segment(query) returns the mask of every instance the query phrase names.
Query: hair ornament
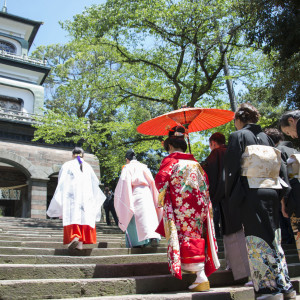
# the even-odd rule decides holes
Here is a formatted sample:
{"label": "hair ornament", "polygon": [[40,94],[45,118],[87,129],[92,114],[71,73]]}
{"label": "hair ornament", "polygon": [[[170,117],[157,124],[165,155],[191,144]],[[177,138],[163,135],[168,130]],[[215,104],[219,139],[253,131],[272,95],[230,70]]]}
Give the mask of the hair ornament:
{"label": "hair ornament", "polygon": [[185,134],[181,132],[177,132],[177,130],[174,134],[174,136],[181,136],[179,137],[184,136],[185,136]]}
{"label": "hair ornament", "polygon": [[82,157],[82,155],[81,154],[77,154],[76,157],[78,161],[78,162],[80,165],[80,169],[83,173],[82,167],[82,163],[83,163],[80,157]]}
{"label": "hair ornament", "polygon": [[76,155],[77,159],[80,165],[81,163],[82,165],[82,161],[80,157],[82,157],[82,155]]}

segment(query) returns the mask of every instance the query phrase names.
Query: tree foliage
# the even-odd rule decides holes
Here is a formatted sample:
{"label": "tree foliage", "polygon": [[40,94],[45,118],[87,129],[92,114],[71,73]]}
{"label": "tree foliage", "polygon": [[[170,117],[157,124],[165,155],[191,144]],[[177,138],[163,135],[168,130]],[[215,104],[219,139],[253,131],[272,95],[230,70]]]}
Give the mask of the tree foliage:
{"label": "tree foliage", "polygon": [[143,120],[149,118],[149,112],[160,108],[154,108],[142,101],[136,101],[129,105],[117,105],[115,88],[111,80],[120,67],[114,61],[111,52],[102,47],[88,46],[83,43],[75,41],[65,45],[53,45],[38,48],[34,54],[38,57],[47,57],[48,61],[52,68],[51,73],[46,82],[46,90],[51,91],[47,94],[45,115],[39,119],[35,136],[35,140],[42,139],[47,143],[70,142],[79,143],[98,157],[101,165],[102,177],[107,183],[114,180],[117,176],[124,161],[124,154],[128,148],[134,147],[137,152],[145,152],[149,149],[160,148],[159,138],[143,136],[137,133],[135,129]]}
{"label": "tree foliage", "polygon": [[[229,109],[229,102],[224,79],[234,79],[237,88],[243,86],[243,92],[239,94],[239,101],[256,101],[266,114],[263,122],[266,124],[278,114],[270,105],[268,113],[264,103],[272,98],[273,59],[276,55],[267,57],[257,43],[250,44],[244,35],[253,19],[236,0],[155,0],[151,1],[139,0],[128,1],[122,0],[107,0],[106,4],[94,5],[61,26],[69,32],[72,41],[65,45],[52,45],[38,48],[34,55],[41,58],[46,57],[52,70],[45,84],[47,93],[46,97],[45,114],[37,126],[35,139],[43,139],[50,144],[62,141],[80,143],[99,157],[103,181],[114,184],[124,162],[124,154],[128,148],[134,148],[140,160],[145,160],[155,174],[163,155],[161,144],[162,137],[144,136],[137,133],[136,127],[144,121],[185,105]],[[231,123],[218,128],[191,135],[192,151],[199,160],[203,160],[208,154],[207,139],[213,132],[220,131],[228,137],[235,127]],[[231,72],[230,76],[223,76],[224,57],[228,60]]]}
{"label": "tree foliage", "polygon": [[[164,103],[170,109],[176,109],[185,104],[191,107],[204,105],[204,97],[224,86],[223,69],[225,54],[230,56],[242,39],[241,30],[245,25],[243,19],[238,17],[233,5],[234,1],[212,0],[214,1],[197,0],[167,1],[163,0],[143,1],[108,0],[105,4],[89,8],[84,14],[76,15],[73,21],[67,22],[64,26],[76,40],[86,40],[88,44],[110,47],[119,54],[119,63],[125,66],[121,76],[122,80],[118,81],[119,95],[125,102],[137,98],[158,103]],[[245,71],[237,68],[236,73],[239,77],[239,71]],[[240,56],[235,56],[235,60],[242,60]]]}
{"label": "tree foliage", "polygon": [[254,45],[263,49],[264,53],[268,54],[273,62],[273,77],[270,85],[273,95],[271,98],[273,104],[277,105],[285,100],[289,109],[299,108],[300,102],[300,86],[299,82],[300,72],[300,2],[296,0],[288,0],[284,1],[278,0],[258,0],[248,1],[238,1],[238,6],[239,14],[245,21],[248,20],[245,30],[247,34],[248,45]]}

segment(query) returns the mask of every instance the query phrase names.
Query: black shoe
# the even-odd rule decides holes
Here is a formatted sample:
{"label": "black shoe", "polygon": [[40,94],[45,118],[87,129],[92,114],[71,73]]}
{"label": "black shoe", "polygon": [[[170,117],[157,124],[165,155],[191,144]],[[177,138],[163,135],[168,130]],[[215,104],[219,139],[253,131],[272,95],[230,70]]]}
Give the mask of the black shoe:
{"label": "black shoe", "polygon": [[291,289],[287,290],[289,291],[283,292],[284,299],[296,299],[297,295],[296,296],[296,292],[292,287]]}
{"label": "black shoe", "polygon": [[158,247],[159,243],[159,240],[155,238],[151,239],[150,238],[150,243],[151,247]]}
{"label": "black shoe", "polygon": [[80,238],[76,237],[68,244],[68,249],[71,250],[75,249],[79,243],[79,239]]}

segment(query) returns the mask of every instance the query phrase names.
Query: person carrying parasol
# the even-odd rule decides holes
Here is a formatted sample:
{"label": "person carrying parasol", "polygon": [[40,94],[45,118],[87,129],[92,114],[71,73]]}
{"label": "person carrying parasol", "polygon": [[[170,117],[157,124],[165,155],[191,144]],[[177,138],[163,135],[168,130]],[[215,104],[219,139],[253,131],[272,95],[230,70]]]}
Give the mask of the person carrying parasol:
{"label": "person carrying parasol", "polygon": [[168,245],[168,262],[170,272],[177,278],[182,279],[182,270],[188,272],[192,272],[197,274],[196,281],[188,288],[192,291],[206,291],[210,289],[209,281],[207,277],[218,269],[220,265],[217,254],[217,246],[211,213],[212,207],[208,190],[208,181],[205,173],[192,154],[186,154],[187,144],[185,141],[185,128],[181,126],[175,126],[169,131],[169,136],[164,142],[164,149],[170,153],[161,163],[159,171],[155,178],[156,186],[159,192],[159,206],[164,207],[163,220],[157,230],[162,235],[166,237]]}

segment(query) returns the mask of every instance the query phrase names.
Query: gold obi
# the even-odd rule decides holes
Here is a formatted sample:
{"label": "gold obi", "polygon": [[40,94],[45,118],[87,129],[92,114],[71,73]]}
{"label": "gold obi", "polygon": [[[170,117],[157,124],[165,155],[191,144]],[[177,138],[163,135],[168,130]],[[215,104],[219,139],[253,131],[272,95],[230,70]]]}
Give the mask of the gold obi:
{"label": "gold obi", "polygon": [[300,154],[292,154],[288,160],[287,161],[287,166],[288,174],[289,178],[300,178]]}
{"label": "gold obi", "polygon": [[282,189],[282,185],[285,182],[279,178],[279,173],[281,165],[281,152],[277,149],[270,146],[258,145],[251,145],[246,147],[245,151],[242,156],[241,161],[241,175],[247,177],[250,188],[263,188]]}

